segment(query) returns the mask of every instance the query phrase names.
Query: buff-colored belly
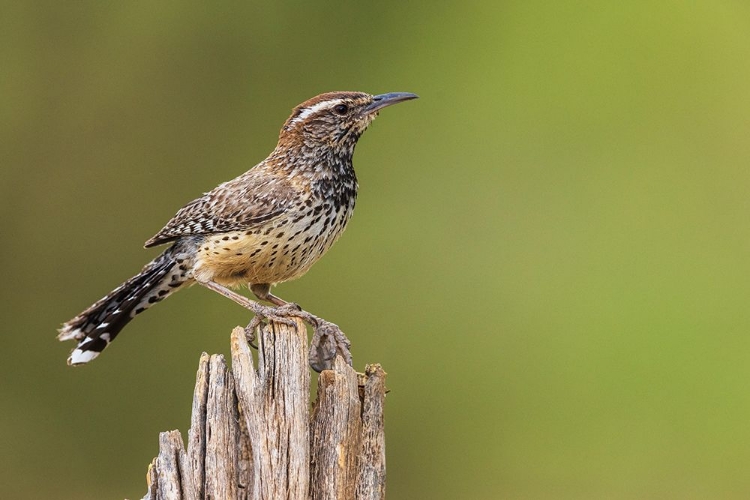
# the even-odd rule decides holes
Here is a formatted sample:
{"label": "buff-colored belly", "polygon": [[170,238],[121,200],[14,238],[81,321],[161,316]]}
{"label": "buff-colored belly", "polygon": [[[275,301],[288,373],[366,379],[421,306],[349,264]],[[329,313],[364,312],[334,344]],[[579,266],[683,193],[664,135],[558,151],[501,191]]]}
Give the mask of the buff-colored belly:
{"label": "buff-colored belly", "polygon": [[237,231],[215,234],[205,238],[197,252],[193,276],[200,281],[213,281],[226,286],[238,286],[250,284],[272,284],[291,280],[300,277],[331,247],[343,230],[349,217],[343,213],[326,223],[324,219],[295,221],[278,221],[272,225],[249,231]]}

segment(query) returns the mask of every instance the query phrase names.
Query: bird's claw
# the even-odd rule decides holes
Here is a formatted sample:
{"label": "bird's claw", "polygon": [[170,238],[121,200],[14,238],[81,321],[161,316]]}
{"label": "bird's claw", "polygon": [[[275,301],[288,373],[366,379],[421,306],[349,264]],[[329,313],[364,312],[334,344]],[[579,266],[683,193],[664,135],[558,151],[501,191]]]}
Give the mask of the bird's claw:
{"label": "bird's claw", "polygon": [[257,313],[256,311],[256,319],[259,315],[263,319],[284,324],[288,326],[296,326],[296,322],[289,316],[294,316],[294,314],[284,309],[287,306],[275,307],[270,307],[262,306]]}
{"label": "bird's claw", "polygon": [[296,303],[289,303],[275,307],[260,306],[252,311],[256,314],[244,330],[249,343],[253,348],[259,349],[255,343],[256,337],[256,329],[264,327],[264,320],[282,323],[291,326],[297,326],[293,318],[299,318],[310,324],[314,331],[309,350],[308,358],[311,368],[317,372],[332,368],[336,355],[341,355],[348,365],[353,365],[350,349],[351,343],[343,332],[337,325],[305,312]]}
{"label": "bird's claw", "polygon": [[291,302],[287,302],[286,304],[276,307],[275,310],[277,313],[281,313],[285,315],[298,316],[302,312],[302,308],[298,304]]}
{"label": "bird's claw", "polygon": [[255,349],[259,349],[255,343],[256,337],[255,331],[264,325],[266,321],[278,322],[292,327],[296,326],[296,323],[285,310],[280,310],[285,306],[273,308],[273,307],[260,306],[257,310],[253,311],[255,315],[250,322],[245,328],[245,334],[249,344]]}
{"label": "bird's claw", "polygon": [[350,349],[351,343],[340,328],[336,325],[330,322],[317,318],[313,325],[314,331],[309,353],[309,365],[317,372],[332,368],[334,360],[337,354],[341,355],[349,366],[353,365]]}
{"label": "bird's claw", "polygon": [[261,327],[263,323],[259,316],[255,315],[252,319],[250,323],[244,328],[246,338],[250,346],[254,349],[258,350],[259,346],[255,343],[256,337],[255,332],[257,328]]}

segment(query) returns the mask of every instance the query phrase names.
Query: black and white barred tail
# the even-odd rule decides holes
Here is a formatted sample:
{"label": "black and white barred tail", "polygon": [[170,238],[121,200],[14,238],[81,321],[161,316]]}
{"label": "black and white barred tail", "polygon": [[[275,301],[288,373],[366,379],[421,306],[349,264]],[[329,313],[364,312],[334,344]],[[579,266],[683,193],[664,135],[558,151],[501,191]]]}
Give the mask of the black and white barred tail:
{"label": "black and white barred tail", "polygon": [[137,315],[168,296],[180,288],[190,285],[193,281],[188,271],[190,267],[186,261],[187,256],[179,253],[178,242],[145,266],[140,273],[125,282],[77,316],[66,323],[60,328],[58,337],[60,341],[71,340],[78,340],[78,345],[72,352],[68,359],[68,365],[84,364],[96,358],[114,339],[123,328]]}

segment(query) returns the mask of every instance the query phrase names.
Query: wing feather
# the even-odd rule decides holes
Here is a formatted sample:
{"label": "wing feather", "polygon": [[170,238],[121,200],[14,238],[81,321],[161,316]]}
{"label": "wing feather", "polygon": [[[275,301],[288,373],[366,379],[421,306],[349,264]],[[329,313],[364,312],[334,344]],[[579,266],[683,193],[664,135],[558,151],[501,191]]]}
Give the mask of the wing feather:
{"label": "wing feather", "polygon": [[171,220],[154,236],[145,243],[146,248],[172,241],[181,237],[211,233],[250,229],[280,216],[287,211],[295,200],[299,200],[303,195],[284,177],[268,175],[265,169],[256,167],[236,178],[221,185],[181,208]]}

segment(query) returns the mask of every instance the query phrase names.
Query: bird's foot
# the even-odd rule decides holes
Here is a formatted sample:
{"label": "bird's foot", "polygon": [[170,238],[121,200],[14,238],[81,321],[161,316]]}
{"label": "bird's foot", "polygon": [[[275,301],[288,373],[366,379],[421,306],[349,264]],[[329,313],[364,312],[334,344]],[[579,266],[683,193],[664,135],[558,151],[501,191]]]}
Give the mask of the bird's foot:
{"label": "bird's foot", "polygon": [[281,307],[269,307],[257,303],[253,303],[254,305],[251,309],[254,314],[253,318],[245,328],[245,334],[249,344],[257,351],[256,336],[256,330],[264,325],[266,321],[272,321],[281,323],[290,326],[296,326],[296,322],[288,316],[291,316],[281,309]]}
{"label": "bird's foot", "polygon": [[[313,327],[313,335],[310,345],[308,357],[311,368],[317,372],[327,369],[331,369],[336,355],[340,354],[349,365],[353,365],[350,349],[351,343],[341,329],[336,325],[301,309],[299,305],[292,303],[286,303],[273,308],[273,318],[269,319],[283,318],[288,322],[293,318],[298,318]],[[257,315],[248,327],[253,326],[252,331],[260,324],[256,322]]]}
{"label": "bird's foot", "polygon": [[352,357],[350,351],[350,341],[338,326],[309,313],[300,308],[297,304],[285,302],[281,299],[270,294],[264,289],[253,290],[256,295],[260,294],[259,298],[272,302],[276,306],[265,306],[214,282],[199,282],[200,284],[232,300],[253,312],[255,316],[245,329],[245,333],[250,345],[257,349],[256,340],[256,330],[264,325],[264,320],[277,322],[292,326],[296,325],[294,318],[298,318],[313,327],[314,333],[311,341],[309,355],[309,365],[317,372],[332,368],[336,354],[340,354],[348,364],[352,367]]}
{"label": "bird's foot", "polygon": [[244,329],[246,338],[248,343],[253,349],[258,350],[259,347],[256,342],[257,337],[255,331],[263,325],[263,321],[260,317],[256,315]]}
{"label": "bird's foot", "polygon": [[341,329],[333,323],[315,317],[315,322],[313,326],[314,331],[310,346],[309,355],[309,363],[313,370],[319,372],[333,367],[334,360],[337,354],[341,355],[348,365],[352,366],[353,362],[350,350],[351,343]]}

